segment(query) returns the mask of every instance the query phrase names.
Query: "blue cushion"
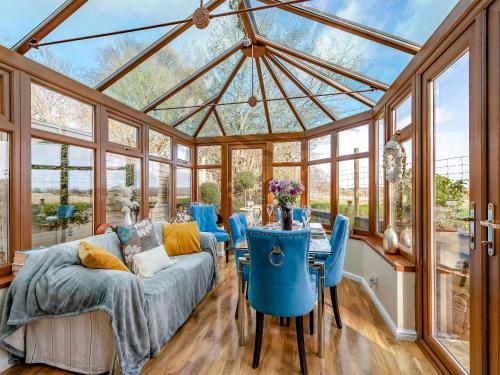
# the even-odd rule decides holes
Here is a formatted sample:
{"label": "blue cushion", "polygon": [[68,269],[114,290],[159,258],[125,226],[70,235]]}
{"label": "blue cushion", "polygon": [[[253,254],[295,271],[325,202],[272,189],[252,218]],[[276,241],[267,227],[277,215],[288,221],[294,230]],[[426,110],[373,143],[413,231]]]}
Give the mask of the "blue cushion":
{"label": "blue cushion", "polygon": [[211,232],[215,237],[218,243],[219,242],[226,242],[230,240],[230,239],[229,235],[225,232],[219,231],[215,231],[217,232]]}

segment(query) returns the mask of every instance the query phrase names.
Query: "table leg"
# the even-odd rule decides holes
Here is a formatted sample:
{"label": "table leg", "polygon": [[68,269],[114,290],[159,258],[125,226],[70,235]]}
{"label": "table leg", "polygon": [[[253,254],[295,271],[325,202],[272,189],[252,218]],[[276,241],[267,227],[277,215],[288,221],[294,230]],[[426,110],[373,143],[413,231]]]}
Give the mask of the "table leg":
{"label": "table leg", "polygon": [[245,343],[245,339],[244,324],[245,310],[244,303],[245,299],[243,291],[243,275],[242,264],[239,260],[238,263],[238,319],[238,323],[239,345],[243,347]]}
{"label": "table leg", "polygon": [[320,287],[318,301],[318,355],[320,358],[324,358],[324,269],[322,266],[319,271],[320,281]]}

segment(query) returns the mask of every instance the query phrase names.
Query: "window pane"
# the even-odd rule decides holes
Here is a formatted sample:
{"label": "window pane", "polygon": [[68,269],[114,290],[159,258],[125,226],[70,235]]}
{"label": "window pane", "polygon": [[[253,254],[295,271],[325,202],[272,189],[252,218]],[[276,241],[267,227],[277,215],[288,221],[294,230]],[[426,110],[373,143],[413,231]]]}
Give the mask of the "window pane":
{"label": "window pane", "polygon": [[[435,115],[432,122],[433,131],[432,136],[434,148],[431,158],[433,163],[431,171],[431,246],[432,334],[466,371],[470,373],[470,352],[475,349],[470,347],[470,316],[472,300],[480,297],[471,295],[469,235],[470,231],[469,224],[462,219],[469,217],[470,191],[470,178],[469,173],[471,166],[469,161],[471,129],[469,108],[470,104],[469,69],[469,51],[449,66],[433,81],[431,86],[433,102],[431,109]],[[482,248],[474,251],[484,251]],[[477,188],[481,182],[477,181]]]}
{"label": "window pane", "polygon": [[391,215],[392,227],[397,233],[400,244],[411,250],[412,246],[412,139],[401,143],[406,152],[406,173],[400,182],[391,184]]}
{"label": "window pane", "polygon": [[221,169],[217,168],[212,169],[198,169],[198,201],[201,203],[214,205],[217,208],[219,208],[221,203]]}
{"label": "window pane", "polygon": [[94,123],[94,107],[65,95],[34,83],[31,83],[31,126],[34,128],[89,141],[93,141]]}
{"label": "window pane", "polygon": [[121,122],[113,119],[109,119],[108,126],[108,141],[122,145],[133,148],[138,148],[138,128]]}
{"label": "window pane", "polygon": [[339,180],[338,185],[338,212],[350,219],[350,227],[367,231],[369,227],[369,162],[368,158],[357,159],[338,162],[338,176]]}
{"label": "window pane", "polygon": [[167,164],[151,161],[150,160],[149,165],[149,214],[151,219],[155,221],[164,221],[170,219],[170,194],[171,172],[171,166]]}
{"label": "window pane", "polygon": [[176,208],[177,212],[187,212],[190,204],[191,204],[192,184],[192,170],[188,168],[177,167],[176,172]]}
{"label": "window pane", "polygon": [[301,141],[296,141],[294,142],[281,142],[273,144],[273,162],[301,162]]}
{"label": "window pane", "polygon": [[33,138],[31,143],[32,167],[32,247],[49,247],[56,244],[88,237],[93,234],[93,191],[94,169],[94,150],[64,144],[54,143]]}
{"label": "window pane", "polygon": [[107,187],[106,218],[106,223],[114,225],[124,225],[128,220],[130,214],[131,223],[136,223],[140,218],[141,194],[141,159],[109,153],[106,153],[106,183]]}
{"label": "window pane", "polygon": [[412,121],[412,99],[411,94],[402,102],[397,106],[393,112],[394,114],[394,118],[395,130],[399,130],[403,129],[407,126],[411,125]]}
{"label": "window pane", "polygon": [[382,117],[377,120],[378,140],[377,154],[378,166],[377,196],[377,226],[376,230],[380,233],[383,233],[385,229],[384,204],[385,195],[384,194],[384,181],[383,154],[385,143],[385,127],[384,118]]}
{"label": "window pane", "polygon": [[198,164],[203,165],[221,165],[221,146],[198,146],[197,149],[198,157],[197,155]]}
{"label": "window pane", "polygon": [[171,145],[171,138],[156,131],[149,129],[149,154],[153,156],[162,157],[162,158],[171,159],[172,146]]}
{"label": "window pane", "polygon": [[339,156],[358,153],[365,152],[369,151],[369,125],[364,125],[358,127],[338,132],[338,154]]}
{"label": "window pane", "polygon": [[325,163],[323,164],[313,165],[308,167],[309,179],[309,204],[312,209],[312,221],[321,223],[330,224],[331,198],[330,200],[331,192],[331,163]]}
{"label": "window pane", "polygon": [[273,179],[288,179],[294,181],[301,181],[301,167],[299,166],[292,166],[290,167],[274,167],[273,170]]}
{"label": "window pane", "polygon": [[309,140],[309,160],[316,160],[323,159],[331,157],[331,135],[327,135]]}
{"label": "window pane", "polygon": [[9,199],[9,169],[10,151],[8,134],[0,131],[0,237],[0,265],[8,262],[9,258],[9,206],[10,208]]}
{"label": "window pane", "polygon": [[247,218],[250,222],[254,222],[251,214],[252,210],[251,206],[262,207],[263,199],[262,185],[263,179],[263,149],[240,149],[238,150],[232,150],[232,205],[232,213],[239,213],[243,212],[247,214]]}
{"label": "window pane", "polygon": [[185,145],[181,144],[177,144],[177,159],[181,161],[189,163],[190,161],[191,163],[191,148]]}

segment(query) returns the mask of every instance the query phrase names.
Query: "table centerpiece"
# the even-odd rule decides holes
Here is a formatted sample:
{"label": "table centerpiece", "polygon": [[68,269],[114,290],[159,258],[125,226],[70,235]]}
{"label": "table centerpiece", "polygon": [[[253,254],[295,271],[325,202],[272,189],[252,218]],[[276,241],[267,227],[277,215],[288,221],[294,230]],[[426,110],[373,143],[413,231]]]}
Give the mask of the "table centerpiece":
{"label": "table centerpiece", "polygon": [[273,193],[275,199],[281,210],[282,215],[281,222],[281,230],[292,230],[293,220],[293,206],[296,202],[297,198],[305,191],[304,185],[299,181],[296,182],[285,179],[280,180],[272,179],[269,184],[269,191]]}

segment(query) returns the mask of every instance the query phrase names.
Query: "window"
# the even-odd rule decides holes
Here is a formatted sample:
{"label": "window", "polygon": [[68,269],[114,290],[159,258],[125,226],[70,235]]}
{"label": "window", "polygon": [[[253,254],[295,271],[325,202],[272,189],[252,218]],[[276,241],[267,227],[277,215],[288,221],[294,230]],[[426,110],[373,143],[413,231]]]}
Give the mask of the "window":
{"label": "window", "polygon": [[412,140],[410,139],[403,142],[402,143],[406,153],[406,171],[401,181],[397,183],[391,184],[391,218],[392,226],[398,235],[399,243],[407,249],[411,250],[412,246],[412,191]]}
{"label": "window", "polygon": [[141,159],[110,153],[106,153],[106,182],[107,188],[106,195],[107,199],[106,204],[106,223],[114,225],[122,225],[130,222],[135,223],[140,219],[141,193]]}
{"label": "window", "polygon": [[9,192],[9,182],[10,178],[9,167],[10,155],[9,138],[8,134],[4,132],[0,132],[0,237],[0,265],[7,263],[9,260],[9,209],[10,205]]}
{"label": "window", "polygon": [[171,144],[172,142],[171,137],[162,134],[154,130],[150,129],[149,132],[149,155],[163,158],[168,159],[172,159],[172,148]]}
{"label": "window", "polygon": [[190,163],[191,161],[191,148],[188,146],[181,144],[177,144],[177,159],[182,162]]}
{"label": "window", "polygon": [[399,104],[393,111],[393,119],[395,126],[395,130],[401,130],[412,124],[412,99],[411,94]]}
{"label": "window", "polygon": [[191,204],[192,184],[192,170],[189,168],[177,167],[176,172],[176,208],[177,212],[187,212],[190,204]]}
{"label": "window", "polygon": [[253,207],[258,207],[263,208],[264,197],[263,190],[263,149],[258,148],[252,149],[233,149],[231,152],[232,198],[231,196],[232,205],[232,209],[231,213],[246,213],[249,220],[251,222],[251,217],[250,213]]}
{"label": "window", "polygon": [[149,165],[149,214],[151,219],[155,221],[166,221],[170,216],[170,200],[171,178],[171,166],[168,164],[151,161],[150,160]]}
{"label": "window", "polygon": [[331,135],[327,135],[321,137],[312,139],[308,141],[309,156],[309,160],[319,160],[324,159],[331,158]]}
{"label": "window", "polygon": [[338,213],[343,215],[349,218],[354,229],[358,229],[368,231],[369,229],[369,158],[347,160],[338,162]]}
{"label": "window", "polygon": [[89,141],[93,141],[94,133],[94,109],[92,106],[55,91],[39,85],[35,83],[31,83],[31,127],[38,129],[67,136]]}
{"label": "window", "polygon": [[360,153],[369,151],[369,124],[360,126],[350,129],[338,132],[338,155],[340,156]]}
{"label": "window", "polygon": [[221,146],[198,146],[197,149],[198,154],[197,157],[197,161],[199,165],[221,165]]}
{"label": "window", "polygon": [[377,210],[376,215],[377,219],[376,223],[376,232],[383,233],[385,229],[385,212],[384,208],[385,194],[385,181],[383,163],[383,154],[385,143],[385,125],[384,118],[380,117],[377,121],[378,140],[377,155],[378,168],[377,191]]}
{"label": "window", "polygon": [[285,167],[273,167],[273,179],[288,179],[294,181],[301,181],[301,167],[299,166],[289,166]]}
{"label": "window", "polygon": [[331,198],[331,163],[324,163],[308,166],[309,179],[308,177],[309,185],[309,204],[312,210],[312,221],[321,223],[330,224]]}
{"label": "window", "polygon": [[138,149],[138,128],[113,119],[109,119],[108,126],[108,141],[125,146],[131,148]]}
{"label": "window", "polygon": [[32,164],[31,168],[32,212],[32,248],[49,247],[53,245],[87,237],[93,234],[94,152],[90,149],[36,139],[32,139],[31,146]]}
{"label": "window", "polygon": [[301,162],[301,141],[295,141],[293,142],[279,142],[273,144],[273,163],[291,162]]}
{"label": "window", "polygon": [[213,204],[216,208],[220,207],[221,201],[221,168],[209,168],[205,169],[198,169],[198,202],[205,204]]}

